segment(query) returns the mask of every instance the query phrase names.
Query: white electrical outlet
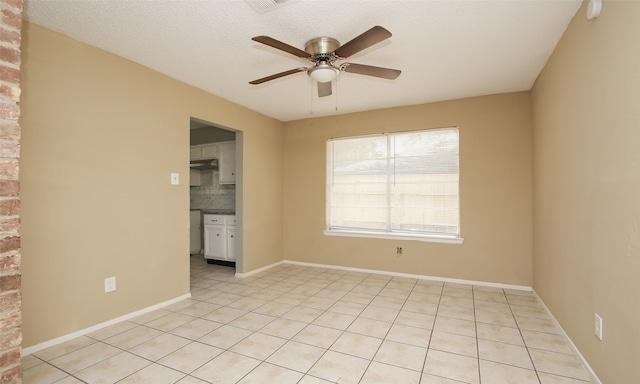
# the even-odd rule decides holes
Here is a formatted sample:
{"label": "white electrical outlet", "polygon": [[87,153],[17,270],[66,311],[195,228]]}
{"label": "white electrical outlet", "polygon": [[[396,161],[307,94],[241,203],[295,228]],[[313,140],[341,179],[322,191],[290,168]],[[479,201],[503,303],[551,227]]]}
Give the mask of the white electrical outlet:
{"label": "white electrical outlet", "polygon": [[116,277],[109,277],[104,280],[104,283],[105,293],[111,292],[116,290]]}
{"label": "white electrical outlet", "polygon": [[601,317],[597,314],[595,314],[595,334],[601,341],[603,338],[603,321]]}

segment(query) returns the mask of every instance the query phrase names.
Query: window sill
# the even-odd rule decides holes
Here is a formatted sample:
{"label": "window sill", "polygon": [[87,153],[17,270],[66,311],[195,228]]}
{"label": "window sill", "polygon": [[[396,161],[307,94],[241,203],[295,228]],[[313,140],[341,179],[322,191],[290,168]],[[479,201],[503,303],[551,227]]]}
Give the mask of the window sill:
{"label": "window sill", "polygon": [[464,239],[460,237],[446,236],[420,235],[413,234],[391,233],[370,232],[362,231],[331,230],[330,230],[323,230],[324,235],[329,236],[355,237],[364,238],[390,239],[397,240],[413,240],[418,241],[439,243],[456,244],[463,244]]}

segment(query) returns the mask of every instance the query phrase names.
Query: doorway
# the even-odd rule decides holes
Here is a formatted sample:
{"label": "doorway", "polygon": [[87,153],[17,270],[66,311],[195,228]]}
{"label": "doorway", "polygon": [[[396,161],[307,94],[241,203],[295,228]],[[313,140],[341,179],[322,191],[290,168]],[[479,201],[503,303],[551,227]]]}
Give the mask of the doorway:
{"label": "doorway", "polygon": [[190,257],[201,257],[209,263],[235,266],[237,272],[242,272],[242,156],[242,132],[234,129],[193,117],[190,120],[190,205],[191,228],[190,233]]}

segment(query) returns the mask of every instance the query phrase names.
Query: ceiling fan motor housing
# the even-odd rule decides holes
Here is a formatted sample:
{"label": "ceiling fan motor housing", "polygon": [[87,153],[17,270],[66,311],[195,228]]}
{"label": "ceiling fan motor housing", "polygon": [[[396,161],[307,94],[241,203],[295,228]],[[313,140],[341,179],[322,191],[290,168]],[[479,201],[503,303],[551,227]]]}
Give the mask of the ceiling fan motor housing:
{"label": "ceiling fan motor housing", "polygon": [[319,37],[313,39],[309,41],[305,44],[305,52],[309,53],[312,57],[315,56],[331,56],[331,54],[341,46],[338,41],[332,38],[326,37]]}

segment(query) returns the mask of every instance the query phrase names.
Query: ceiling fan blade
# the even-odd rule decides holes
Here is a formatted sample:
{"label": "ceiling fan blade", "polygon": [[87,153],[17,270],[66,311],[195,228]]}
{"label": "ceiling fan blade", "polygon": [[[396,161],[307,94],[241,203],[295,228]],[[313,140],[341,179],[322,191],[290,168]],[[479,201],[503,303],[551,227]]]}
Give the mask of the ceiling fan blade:
{"label": "ceiling fan blade", "polygon": [[329,80],[329,82],[319,82],[317,83],[318,91],[318,97],[323,97],[328,96],[332,94],[332,84]]}
{"label": "ceiling fan blade", "polygon": [[310,54],[302,50],[267,36],[257,36],[252,38],[252,40],[280,50],[301,58],[306,59],[310,57]]}
{"label": "ceiling fan blade", "polygon": [[367,31],[341,46],[335,51],[336,55],[342,58],[346,58],[352,55],[378,43],[392,36],[391,32],[380,26],[375,26]]}
{"label": "ceiling fan blade", "polygon": [[249,84],[255,85],[263,83],[272,80],[289,75],[293,74],[298,72],[307,71],[307,67],[302,67],[294,69],[275,74],[249,82]]}
{"label": "ceiling fan blade", "polygon": [[371,76],[393,80],[397,78],[401,74],[400,70],[371,66],[367,65],[348,63],[343,63],[340,69],[346,72],[359,74],[364,75]]}

